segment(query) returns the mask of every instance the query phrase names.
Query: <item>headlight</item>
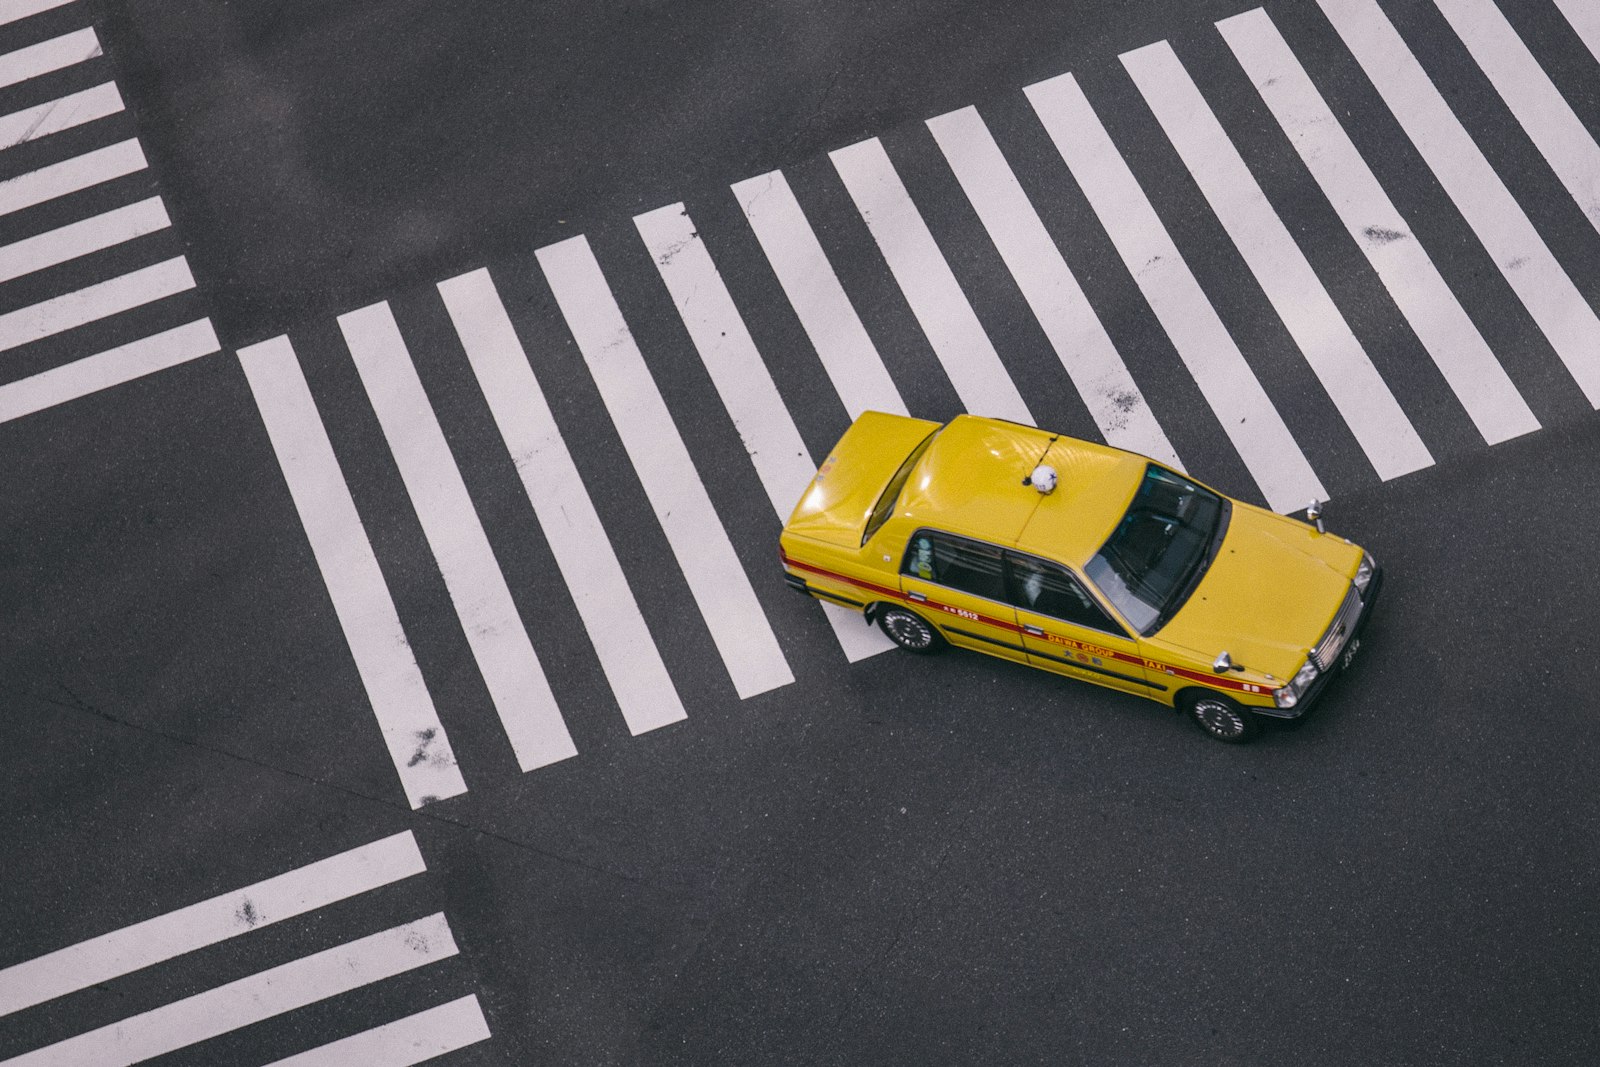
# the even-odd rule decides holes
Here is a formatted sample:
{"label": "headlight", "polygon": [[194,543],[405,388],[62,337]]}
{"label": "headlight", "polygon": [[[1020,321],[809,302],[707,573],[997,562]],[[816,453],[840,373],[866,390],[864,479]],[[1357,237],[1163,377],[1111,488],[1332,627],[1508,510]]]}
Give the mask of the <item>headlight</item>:
{"label": "headlight", "polygon": [[1353,583],[1359,595],[1364,601],[1376,568],[1375,563],[1371,555],[1364,552],[1362,560],[1357,572],[1353,579]]}
{"label": "headlight", "polygon": [[1276,706],[1285,709],[1294,707],[1306,690],[1318,676],[1317,664],[1308,659],[1287,686],[1274,691],[1273,695]]}

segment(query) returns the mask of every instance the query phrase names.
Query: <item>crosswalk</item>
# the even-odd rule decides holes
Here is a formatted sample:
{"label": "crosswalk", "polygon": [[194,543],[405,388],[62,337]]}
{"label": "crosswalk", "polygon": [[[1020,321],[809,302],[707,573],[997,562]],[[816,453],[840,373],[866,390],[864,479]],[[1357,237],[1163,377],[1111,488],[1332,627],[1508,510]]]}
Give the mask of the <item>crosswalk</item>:
{"label": "crosswalk", "polygon": [[[715,686],[704,671],[674,679],[651,636],[688,618],[648,618],[612,543],[629,533],[604,526],[572,457],[593,433],[618,440],[687,587],[731,689],[742,700],[793,683],[798,675],[757,589],[774,581],[740,564],[706,467],[727,462],[690,453],[679,420],[717,414],[741,445],[770,529],[776,529],[823,458],[805,440],[817,402],[789,395],[750,323],[774,310],[749,303],[756,249],[794,328],[781,343],[814,357],[846,418],[871,409],[905,413],[906,356],[885,358],[862,297],[845,284],[835,219],[819,219],[813,169],[762,173],[729,185],[744,230],[702,226],[691,203],[672,203],[633,217],[634,255],[647,260],[659,288],[641,295],[612,284],[614,274],[645,285],[633,263],[605,263],[584,236],[536,250],[535,260],[554,307],[503,299],[504,284],[524,292],[530,281],[497,264],[443,282],[414,302],[442,303],[553,556],[630,734],[639,735],[684,720]],[[1204,435],[1179,432],[1197,413],[1156,410],[1147,354],[1129,358],[1082,279],[1114,267],[1080,260],[1048,222],[1052,196],[1079,196],[1176,356],[1166,373],[1185,374],[1252,484],[1232,488],[1285,512],[1329,496],[1318,445],[1283,414],[1282,393],[1216,306],[1160,199],[1171,178],[1140,172],[1118,143],[1130,109],[1146,108],[1265,300],[1255,314],[1276,319],[1379,482],[1425,469],[1441,457],[1429,414],[1385,374],[1269,192],[1284,162],[1251,160],[1229,128],[1239,111],[1211,99],[1183,44],[1159,40],[1115,58],[1134,91],[1098,100],[1070,71],[1020,89],[1077,193],[1016,169],[1017,157],[974,105],[928,119],[925,130],[1061,367],[1058,380],[1023,383],[1013,376],[934,211],[913,195],[903,161],[878,137],[833,150],[827,162],[871,242],[847,253],[876,259],[932,356],[916,373],[942,376],[963,409],[1032,423],[1070,390],[1102,439],[1204,473],[1212,464]],[[1447,277],[1392,194],[1323,92],[1290,36],[1261,7],[1217,22],[1215,31],[1363,260],[1463,416],[1490,445],[1539,429],[1533,405]],[[342,315],[338,322],[519,764],[526,770],[578,754],[549,680],[518,619],[541,594],[509,590],[460,472],[478,459],[451,451],[387,304]],[[1321,12],[1428,168],[1444,199],[1500,270],[1507,305],[1520,305],[1588,408],[1600,406],[1600,324],[1589,302],[1595,278],[1569,275],[1376,0],[1316,0]],[[364,679],[408,679],[367,687],[386,738],[443,734],[332,454],[309,471],[300,452],[323,434],[285,336],[240,353],[331,592],[364,575],[361,595],[334,592],[335,605]],[[1591,225],[1600,209],[1600,149],[1558,85],[1490,0],[1436,0],[1438,8]],[[521,340],[566,335],[577,348],[610,424],[561,425],[549,394],[569,385],[545,376],[550,354]],[[709,384],[709,406],[676,417],[665,398],[663,345],[692,353]],[[819,603],[835,654],[855,663],[890,647],[851,612]],[[390,741],[413,804],[467,788],[450,757],[448,785],[411,783],[417,767]],[[1547,10],[1589,37],[1594,24],[1580,4]],[[285,394],[297,394],[300,422],[275,428]],[[642,331],[622,309],[650,305]]]}
{"label": "crosswalk", "polygon": [[[248,958],[255,932],[277,924],[304,923],[339,902],[376,895],[427,870],[413,835],[408,830],[0,969],[0,1021],[54,1001],[140,982],[158,972],[190,974],[205,967],[193,961],[205,948],[244,938],[240,953]],[[207,988],[134,1015],[50,1040],[0,1061],[6,1067],[122,1067],[184,1049],[453,957],[459,951],[446,916],[437,912]],[[297,1067],[418,1064],[491,1037],[476,996],[470,993],[373,1027],[345,1034],[273,1062]],[[294,1040],[306,1041],[298,1028]]]}
{"label": "crosswalk", "polygon": [[0,11],[0,189],[0,422],[8,421],[218,351],[220,346],[196,290],[196,283],[151,175],[120,91],[110,75],[88,6],[68,1],[11,0]]}
{"label": "crosswalk", "polygon": [[[1504,443],[1567,411],[1600,407],[1600,276],[1573,247],[1600,253],[1600,158],[1595,118],[1581,112],[1600,79],[1600,22],[1580,0],[1430,0],[1429,16],[1456,39],[1420,34],[1410,8],[1377,0],[1321,0],[1243,10],[1195,37],[1156,41],[838,149],[537,249],[240,349],[238,357],[406,798],[414,807],[464,794],[482,769],[460,764],[450,735],[465,727],[423,667],[391,585],[401,565],[375,548],[358,478],[374,470],[324,420],[372,414],[397,498],[405,501],[515,765],[527,772],[581,756],[570,665],[538,645],[528,621],[543,614],[586,639],[620,729],[637,738],[683,723],[708,703],[754,701],[832,664],[861,662],[891,647],[856,615],[833,605],[793,603],[751,537],[773,534],[848,420],[868,409],[943,418],[962,410],[1065,428],[1162,459],[1280,511],[1424,470],[1472,445]],[[34,142],[80,126],[105,133],[0,182],[0,218],[29,220],[0,247],[0,293],[25,284],[27,300],[0,306],[0,358],[30,361],[31,372],[0,386],[0,422],[215,349],[208,321],[191,320],[66,361],[61,336],[94,337],[130,309],[183,300],[195,284],[184,258],[154,246],[172,227],[108,80],[50,81],[98,60],[93,30],[63,24],[0,55],[0,94],[43,85],[0,118],[0,131]],[[511,578],[506,546],[532,533],[555,564],[533,584]],[[1568,62],[1554,66],[1530,47],[1529,19],[1570,40]],[[1461,82],[1478,84],[1506,110],[1455,111]],[[525,499],[531,519],[514,529],[482,485]],[[151,253],[93,278],[83,267],[130,245]],[[664,649],[679,631],[703,654],[690,663]],[[626,468],[599,480],[587,458],[600,451]],[[304,359],[349,367],[350,375],[306,375]],[[67,17],[67,1],[6,7]],[[57,292],[32,280],[78,277]],[[1552,218],[1577,223],[1554,241]],[[80,203],[72,218],[38,213]],[[663,609],[662,587],[687,591]]]}

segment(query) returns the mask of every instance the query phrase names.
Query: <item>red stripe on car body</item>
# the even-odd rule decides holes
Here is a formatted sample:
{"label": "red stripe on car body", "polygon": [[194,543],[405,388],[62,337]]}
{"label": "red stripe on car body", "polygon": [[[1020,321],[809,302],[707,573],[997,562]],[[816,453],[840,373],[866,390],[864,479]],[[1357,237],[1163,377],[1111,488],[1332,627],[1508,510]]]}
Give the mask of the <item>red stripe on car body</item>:
{"label": "red stripe on car body", "polygon": [[[1259,695],[1269,695],[1274,691],[1271,687],[1205,674],[1112,649],[1067,638],[1051,635],[1051,642],[1094,655],[1136,665],[1148,670],[1201,683],[1210,687]],[[796,560],[786,555],[780,546],[780,559],[784,566],[810,572],[816,575],[872,591],[882,596],[899,601],[918,604],[1024,636],[1022,626],[1013,621],[1004,621],[979,614],[974,620],[969,609],[959,609],[932,600],[914,601],[904,592]]]}

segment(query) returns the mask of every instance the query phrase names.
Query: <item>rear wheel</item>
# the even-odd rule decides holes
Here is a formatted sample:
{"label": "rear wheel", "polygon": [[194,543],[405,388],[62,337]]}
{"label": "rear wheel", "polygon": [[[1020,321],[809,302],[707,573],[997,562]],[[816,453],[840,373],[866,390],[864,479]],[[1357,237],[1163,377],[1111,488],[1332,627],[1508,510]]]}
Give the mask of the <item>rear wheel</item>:
{"label": "rear wheel", "polygon": [[1254,716],[1227,697],[1210,693],[1199,693],[1188,698],[1187,705],[1188,713],[1202,731],[1215,740],[1235,744],[1247,742],[1259,733],[1260,723]]}
{"label": "rear wheel", "polygon": [[937,651],[943,644],[943,639],[933,627],[920,616],[908,610],[896,607],[886,607],[876,612],[876,621],[885,634],[900,647],[916,654],[927,654]]}

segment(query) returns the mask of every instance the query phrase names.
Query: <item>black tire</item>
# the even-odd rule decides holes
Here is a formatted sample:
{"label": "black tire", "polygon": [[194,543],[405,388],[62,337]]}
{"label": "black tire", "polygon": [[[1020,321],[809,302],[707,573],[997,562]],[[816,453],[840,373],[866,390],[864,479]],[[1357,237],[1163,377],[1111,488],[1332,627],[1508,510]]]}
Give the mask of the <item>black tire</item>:
{"label": "black tire", "polygon": [[1259,733],[1260,723],[1252,714],[1224,695],[1206,692],[1190,694],[1186,701],[1186,710],[1190,717],[1207,736],[1224,743],[1239,744],[1248,742]]}
{"label": "black tire", "polygon": [[875,618],[881,630],[899,647],[914,653],[924,655],[938,651],[944,644],[943,638],[934,627],[918,614],[899,607],[883,607],[875,613]]}

